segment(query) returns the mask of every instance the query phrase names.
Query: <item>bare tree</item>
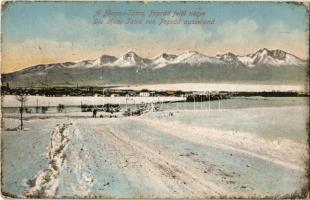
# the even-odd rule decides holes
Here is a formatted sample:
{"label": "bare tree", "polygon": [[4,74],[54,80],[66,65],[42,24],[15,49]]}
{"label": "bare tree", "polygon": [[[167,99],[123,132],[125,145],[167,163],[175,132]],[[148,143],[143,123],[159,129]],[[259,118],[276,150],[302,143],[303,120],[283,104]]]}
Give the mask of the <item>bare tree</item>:
{"label": "bare tree", "polygon": [[25,103],[27,100],[27,96],[23,94],[18,94],[17,96],[16,94],[16,99],[19,103],[20,101],[20,110],[19,108],[20,114],[20,127],[22,131],[23,129],[23,115],[25,104]]}

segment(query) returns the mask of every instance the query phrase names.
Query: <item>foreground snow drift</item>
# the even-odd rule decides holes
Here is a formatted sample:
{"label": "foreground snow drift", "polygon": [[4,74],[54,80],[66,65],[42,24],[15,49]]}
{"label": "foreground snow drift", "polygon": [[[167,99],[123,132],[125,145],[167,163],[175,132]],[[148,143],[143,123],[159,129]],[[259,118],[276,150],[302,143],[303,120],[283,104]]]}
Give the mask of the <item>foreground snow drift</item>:
{"label": "foreground snow drift", "polygon": [[63,165],[66,158],[65,151],[69,141],[68,136],[69,132],[68,131],[68,126],[71,124],[62,124],[56,126],[55,130],[51,133],[49,146],[48,149],[48,157],[49,163],[48,168],[38,172],[38,174],[28,183],[32,183],[30,185],[29,191],[27,191],[25,195],[28,197],[34,198],[51,197],[55,196],[57,190],[59,185],[59,179],[58,181],[59,176],[63,169]]}

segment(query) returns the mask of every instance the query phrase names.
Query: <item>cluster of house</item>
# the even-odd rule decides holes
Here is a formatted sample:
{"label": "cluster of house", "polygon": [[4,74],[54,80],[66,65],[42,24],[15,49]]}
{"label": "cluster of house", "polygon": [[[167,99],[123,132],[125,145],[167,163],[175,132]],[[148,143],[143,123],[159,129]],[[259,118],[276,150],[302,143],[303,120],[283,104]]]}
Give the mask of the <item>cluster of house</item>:
{"label": "cluster of house", "polygon": [[215,96],[221,93],[222,96],[225,95],[224,92],[206,92],[184,91],[179,90],[175,91],[171,90],[160,91],[144,89],[140,90],[133,90],[125,89],[94,87],[46,87],[38,88],[40,87],[22,88],[17,87],[13,88],[6,86],[1,86],[1,95],[21,95],[19,94],[38,96],[93,96],[116,97],[161,97],[159,96],[188,97],[193,96],[198,97],[210,95]]}
{"label": "cluster of house", "polygon": [[105,88],[102,90],[102,94],[94,94],[97,96],[116,97],[120,96],[119,97],[123,96],[132,97],[136,96],[145,97],[164,96],[175,96],[182,97],[188,95],[190,95],[190,92],[176,91],[154,91],[145,89],[139,90],[129,90],[111,89]]}
{"label": "cluster of house", "polygon": [[190,95],[192,92],[174,91],[153,91],[145,89],[140,90],[130,90],[110,88],[94,87],[43,87],[41,88],[37,87],[25,88],[17,87],[13,88],[6,86],[1,86],[1,95],[18,95],[22,94],[26,95],[53,96],[103,96],[107,97],[126,96],[130,97],[137,96],[145,97],[158,96],[183,96]]}

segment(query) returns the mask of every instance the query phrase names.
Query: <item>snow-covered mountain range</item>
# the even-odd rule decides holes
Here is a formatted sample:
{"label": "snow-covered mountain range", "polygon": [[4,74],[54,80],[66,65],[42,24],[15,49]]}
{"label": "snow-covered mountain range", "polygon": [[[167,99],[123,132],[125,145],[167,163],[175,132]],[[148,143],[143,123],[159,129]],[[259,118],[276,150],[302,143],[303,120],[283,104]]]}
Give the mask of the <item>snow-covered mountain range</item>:
{"label": "snow-covered mountain range", "polygon": [[[154,69],[162,68],[170,65],[183,64],[187,64],[191,66],[199,66],[205,64],[237,65],[242,66],[252,67],[264,65],[272,66],[303,65],[305,64],[305,61],[293,55],[281,50],[270,50],[263,48],[254,53],[242,56],[236,55],[232,53],[228,53],[211,57],[195,51],[188,51],[178,55],[163,53],[151,59],[141,57],[134,52],[130,51],[122,55],[118,58],[114,56],[107,55],[103,55],[98,58],[94,60],[84,60],[77,62],[70,62],[53,64],[49,64],[45,65],[48,68],[54,66],[60,66],[72,68],[115,67],[146,67]],[[35,67],[44,66],[44,65],[38,65],[33,67]]]}
{"label": "snow-covered mountain range", "polygon": [[305,63],[306,62],[297,57],[284,51],[280,50],[269,50],[265,48],[263,49],[259,49],[257,52],[243,56],[233,55],[235,54],[229,53],[225,54],[216,56],[218,58],[223,61],[228,63],[235,64],[244,65],[249,67],[253,67],[261,65],[277,66],[290,65],[304,65]]}
{"label": "snow-covered mountain range", "polygon": [[103,55],[93,60],[84,60],[76,62],[70,62],[50,64],[42,64],[29,67],[19,71],[8,74],[3,74],[3,81],[21,81],[26,82],[33,81],[37,79],[47,82],[48,78],[52,81],[59,80],[58,82],[64,79],[66,83],[77,82],[79,78],[91,83],[95,79],[108,82],[131,82],[133,78],[135,82],[153,82],[166,80],[174,82],[185,81],[205,81],[220,80],[237,81],[245,79],[270,79],[292,79],[286,74],[292,74],[294,80],[298,80],[305,71],[305,67],[307,66],[307,62],[291,54],[281,50],[269,50],[264,48],[250,54],[241,56],[229,52],[225,54],[213,56],[208,56],[196,51],[189,51],[176,55],[165,53],[159,55],[152,58],[144,58],[138,55],[134,52],[130,51],[118,57],[107,55]]}
{"label": "snow-covered mountain range", "polygon": [[104,55],[99,58],[93,62],[93,67],[109,66],[124,67],[140,66],[141,67],[148,67],[156,69],[175,64],[188,64],[192,66],[201,65],[205,63],[219,64],[242,65],[249,67],[253,67],[261,65],[277,66],[288,65],[301,65],[305,64],[305,61],[293,55],[281,50],[269,50],[265,48],[264,49],[260,49],[256,52],[248,55],[240,56],[230,53],[219,55],[215,57],[208,56],[195,51],[188,51],[178,55],[163,53],[153,58],[154,59],[143,58],[139,56],[134,52],[132,51],[122,55],[117,59],[116,57]]}

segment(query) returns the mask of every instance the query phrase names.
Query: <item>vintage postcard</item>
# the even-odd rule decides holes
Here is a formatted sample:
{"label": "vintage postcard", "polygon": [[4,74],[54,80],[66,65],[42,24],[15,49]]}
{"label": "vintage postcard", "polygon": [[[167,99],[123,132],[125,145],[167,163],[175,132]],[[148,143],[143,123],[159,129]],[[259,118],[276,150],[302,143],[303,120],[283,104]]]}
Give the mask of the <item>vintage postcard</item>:
{"label": "vintage postcard", "polygon": [[186,199],[205,198],[309,198],[309,149],[308,145],[309,117],[309,3],[269,2],[179,2],[73,1],[69,2],[57,1],[8,1],[2,3],[1,28],[1,190],[2,198],[65,198],[137,199],[181,198]]}

